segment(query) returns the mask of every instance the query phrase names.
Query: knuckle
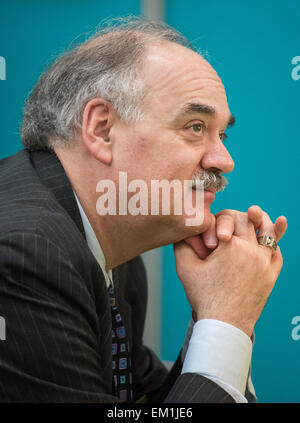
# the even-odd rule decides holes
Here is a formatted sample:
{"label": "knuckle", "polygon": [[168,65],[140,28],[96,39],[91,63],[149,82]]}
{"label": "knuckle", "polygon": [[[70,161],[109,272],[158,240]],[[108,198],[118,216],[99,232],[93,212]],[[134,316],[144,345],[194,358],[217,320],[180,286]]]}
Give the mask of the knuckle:
{"label": "knuckle", "polygon": [[273,225],[272,221],[269,215],[264,211],[263,212],[263,219],[264,223],[268,223]]}
{"label": "knuckle", "polygon": [[216,217],[219,216],[230,215],[234,216],[236,212],[237,211],[229,209],[225,209],[219,212],[215,215]]}
{"label": "knuckle", "polygon": [[282,269],[284,262],[283,261],[283,257],[281,255],[280,260],[280,266]]}
{"label": "knuckle", "polygon": [[248,214],[247,212],[243,212],[241,211],[237,213],[237,217],[238,217],[243,220],[245,221],[248,220]]}
{"label": "knuckle", "polygon": [[278,261],[278,267],[280,271],[281,271],[281,270],[283,266],[283,258],[281,254],[280,255]]}
{"label": "knuckle", "polygon": [[233,216],[229,215],[221,215],[217,217],[217,220],[218,224],[224,223],[227,224],[225,223],[230,223],[234,222],[234,220]]}
{"label": "knuckle", "polygon": [[236,219],[239,223],[243,225],[247,225],[249,222],[248,218],[248,214],[244,212],[238,212],[236,215]]}

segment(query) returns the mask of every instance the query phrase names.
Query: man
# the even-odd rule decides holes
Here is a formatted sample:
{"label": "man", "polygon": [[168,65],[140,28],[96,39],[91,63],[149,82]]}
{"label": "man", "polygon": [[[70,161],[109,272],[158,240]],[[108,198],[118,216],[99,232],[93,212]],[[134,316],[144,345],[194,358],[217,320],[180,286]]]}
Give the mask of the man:
{"label": "man", "polygon": [[[254,326],[259,317],[281,269],[282,257],[276,243],[286,230],[286,219],[280,216],[273,225],[267,214],[254,205],[245,214],[228,209],[213,217],[209,209],[217,191],[224,188],[226,179],[220,174],[232,171],[234,164],[223,143],[227,126],[235,122],[228,106],[224,88],[217,74],[204,58],[191,49],[182,36],[169,27],[146,20],[134,19],[98,33],[91,39],[62,56],[43,74],[26,103],[21,134],[25,149],[1,162],[0,314],[6,320],[6,341],[0,343],[0,396],[2,401],[71,402],[118,402],[122,401],[189,402],[245,402],[251,398],[249,374]],[[192,328],[174,366],[169,373],[153,352],[142,344],[147,296],[146,275],[140,256],[144,251],[174,242],[177,271],[193,311]],[[203,219],[197,226],[186,226],[187,214],[99,213],[99,181],[110,181],[124,195],[119,179],[120,172],[126,173],[128,183],[141,179],[148,188],[153,180],[193,181],[192,200],[196,200],[198,183],[205,183],[202,203]],[[117,207],[122,201],[117,195]]]}

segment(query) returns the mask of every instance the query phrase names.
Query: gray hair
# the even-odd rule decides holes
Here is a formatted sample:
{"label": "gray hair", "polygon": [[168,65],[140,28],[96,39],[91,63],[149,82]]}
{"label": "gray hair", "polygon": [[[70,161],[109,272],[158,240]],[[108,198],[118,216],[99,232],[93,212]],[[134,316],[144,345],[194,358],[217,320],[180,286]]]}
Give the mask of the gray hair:
{"label": "gray hair", "polygon": [[122,121],[140,121],[144,117],[141,105],[144,94],[144,83],[141,70],[146,44],[152,41],[170,41],[194,49],[184,36],[174,29],[163,23],[136,17],[126,18],[117,18],[107,22],[86,41],[63,54],[42,74],[25,103],[23,121],[20,129],[23,146],[31,150],[48,148],[52,149],[56,146],[70,146],[77,131],[81,128],[82,116],[85,106],[91,99],[100,97],[110,102]]}

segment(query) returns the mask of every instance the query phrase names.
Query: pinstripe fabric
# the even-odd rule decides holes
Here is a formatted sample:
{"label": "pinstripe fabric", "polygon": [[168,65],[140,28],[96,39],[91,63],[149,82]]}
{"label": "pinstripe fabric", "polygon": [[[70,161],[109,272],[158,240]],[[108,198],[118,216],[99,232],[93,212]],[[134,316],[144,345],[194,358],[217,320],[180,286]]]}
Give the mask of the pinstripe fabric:
{"label": "pinstripe fabric", "polygon": [[184,373],[177,378],[176,383],[172,388],[167,397],[165,402],[172,403],[176,403],[180,402],[187,403],[234,403],[233,398],[224,391],[216,384],[210,380],[203,377],[197,374],[188,373]]}
{"label": "pinstripe fabric", "polygon": [[[111,314],[105,280],[100,267],[87,246],[79,211],[69,181],[56,155],[48,151],[31,152],[23,150],[13,156],[0,161],[0,315],[6,319],[6,341],[0,341],[0,402],[119,402],[112,394],[112,368]],[[113,270],[114,287],[119,309],[126,327],[132,358],[133,386],[135,400],[144,395],[151,401],[160,402],[166,398],[166,402],[226,402],[232,400],[230,396],[214,383],[199,375],[181,374],[180,356],[169,374],[154,353],[142,344],[147,298],[147,286],[145,270],[141,257],[137,257]]]}

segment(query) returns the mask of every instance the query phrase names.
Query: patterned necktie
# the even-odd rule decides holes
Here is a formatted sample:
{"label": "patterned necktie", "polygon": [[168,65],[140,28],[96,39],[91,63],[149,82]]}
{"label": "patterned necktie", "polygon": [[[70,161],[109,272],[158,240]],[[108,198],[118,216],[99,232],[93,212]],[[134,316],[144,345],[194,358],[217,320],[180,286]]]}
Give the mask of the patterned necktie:
{"label": "patterned necktie", "polygon": [[131,361],[129,349],[129,343],[126,336],[126,331],[116,304],[114,289],[111,282],[108,289],[110,301],[112,320],[112,361],[113,379],[114,395],[118,397],[122,401],[126,401],[128,402],[133,401],[132,378],[131,367]]}

